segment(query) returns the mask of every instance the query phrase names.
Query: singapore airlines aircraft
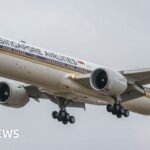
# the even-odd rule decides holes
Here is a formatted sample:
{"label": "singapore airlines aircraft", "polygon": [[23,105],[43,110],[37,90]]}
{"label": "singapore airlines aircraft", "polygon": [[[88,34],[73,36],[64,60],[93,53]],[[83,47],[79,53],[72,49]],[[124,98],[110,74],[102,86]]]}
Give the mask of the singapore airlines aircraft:
{"label": "singapore airlines aircraft", "polygon": [[90,63],[85,61],[53,52],[47,49],[44,49],[29,45],[24,42],[19,42],[4,38],[0,38],[0,76],[18,81],[24,82],[24,85],[17,84],[13,84],[9,82],[3,81],[0,82],[0,104],[6,106],[15,108],[19,108],[25,106],[29,101],[31,97],[37,101],[41,98],[49,99],[54,103],[58,105],[60,109],[59,112],[54,111],[51,116],[64,124],[71,123],[71,124],[75,123],[75,117],[69,114],[66,109],[68,107],[72,107],[81,108],[85,109],[85,103],[90,104],[106,106],[107,111],[115,115],[119,118],[123,117],[128,117],[130,111],[146,115],[150,115],[150,90],[143,85],[150,84],[150,69],[133,70],[125,71],[119,71]]}

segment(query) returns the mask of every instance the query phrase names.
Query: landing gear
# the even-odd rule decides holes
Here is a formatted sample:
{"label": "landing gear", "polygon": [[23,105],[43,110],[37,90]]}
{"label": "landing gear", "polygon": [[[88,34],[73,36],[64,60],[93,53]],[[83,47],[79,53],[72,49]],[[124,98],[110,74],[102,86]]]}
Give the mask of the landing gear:
{"label": "landing gear", "polygon": [[69,121],[72,125],[73,124],[75,123],[75,117],[74,116],[70,116]]}
{"label": "landing gear", "polygon": [[128,110],[125,110],[124,112],[124,116],[126,117],[130,117],[128,116],[130,115]]}
{"label": "landing gear", "polygon": [[52,112],[52,116],[55,120],[56,119],[66,125],[67,124],[70,122],[72,124],[76,123],[75,122],[75,117],[74,116],[70,116],[69,112],[68,114],[65,108],[64,110],[60,110],[59,112],[56,111]]}
{"label": "landing gear", "polygon": [[127,117],[129,117],[129,111],[125,109],[124,108],[124,107],[119,104],[114,103],[116,104],[113,105],[109,104],[106,106],[107,111],[112,113],[112,114],[117,116],[118,118],[122,118],[122,116]]}
{"label": "landing gear", "polygon": [[55,119],[57,119],[59,115],[57,111],[53,111],[52,113],[52,117]]}
{"label": "landing gear", "polygon": [[112,112],[113,108],[114,107],[110,104],[109,103],[106,107],[108,112]]}
{"label": "landing gear", "polygon": [[74,124],[75,122],[75,117],[71,115],[67,112],[66,108],[72,101],[66,99],[61,97],[49,97],[51,100],[52,98],[55,103],[56,101],[58,105],[60,109],[60,110],[59,112],[55,111],[52,112],[52,117],[60,122],[61,122],[65,125],[69,123]]}

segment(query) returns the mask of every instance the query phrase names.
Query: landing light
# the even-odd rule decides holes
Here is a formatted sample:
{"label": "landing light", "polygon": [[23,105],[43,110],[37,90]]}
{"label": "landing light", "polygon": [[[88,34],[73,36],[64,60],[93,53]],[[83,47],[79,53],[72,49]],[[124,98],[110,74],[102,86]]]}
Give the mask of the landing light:
{"label": "landing light", "polygon": [[76,75],[75,74],[71,74],[70,78],[73,79],[77,78],[76,77]]}

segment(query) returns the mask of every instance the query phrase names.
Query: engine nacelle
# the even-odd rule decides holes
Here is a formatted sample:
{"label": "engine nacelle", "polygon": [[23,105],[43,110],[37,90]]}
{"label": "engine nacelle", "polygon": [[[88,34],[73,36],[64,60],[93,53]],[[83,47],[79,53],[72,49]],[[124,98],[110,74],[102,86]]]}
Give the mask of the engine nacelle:
{"label": "engine nacelle", "polygon": [[12,107],[17,108],[22,107],[28,103],[29,101],[29,97],[27,91],[23,88],[25,87],[15,84],[13,84],[4,82],[0,82],[0,104],[10,107]]}
{"label": "engine nacelle", "polygon": [[107,94],[113,96],[118,96],[125,92],[127,88],[127,80],[123,75],[118,72],[117,71],[103,68],[99,68],[95,70],[94,70],[91,75],[90,81],[91,87],[95,90],[104,94]]}

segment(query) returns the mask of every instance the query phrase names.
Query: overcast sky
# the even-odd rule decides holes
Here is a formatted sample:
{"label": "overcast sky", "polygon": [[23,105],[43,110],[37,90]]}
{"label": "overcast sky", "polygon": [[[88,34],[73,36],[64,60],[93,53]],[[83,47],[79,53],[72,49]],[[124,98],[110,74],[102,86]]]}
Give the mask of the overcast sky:
{"label": "overcast sky", "polygon": [[[6,37],[17,40],[22,40],[34,45],[52,50],[96,63],[102,65],[114,68],[121,70],[125,69],[150,68],[150,0],[29,0],[0,0],[0,35]],[[51,114],[52,110],[58,110],[58,107],[49,101],[41,100],[40,104],[32,100],[25,108],[17,109],[7,108],[3,106],[0,106],[0,129],[19,129],[21,136],[19,140],[4,140],[0,139],[0,147],[4,150],[25,150],[29,149],[44,150],[100,150],[134,150],[132,149],[140,150],[150,150],[150,116],[148,117],[132,113],[129,118],[118,119],[110,114],[108,114],[103,106],[87,106],[87,111],[85,112],[79,109],[68,109],[70,113],[76,116],[76,124],[65,126],[52,119]]]}

